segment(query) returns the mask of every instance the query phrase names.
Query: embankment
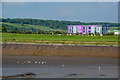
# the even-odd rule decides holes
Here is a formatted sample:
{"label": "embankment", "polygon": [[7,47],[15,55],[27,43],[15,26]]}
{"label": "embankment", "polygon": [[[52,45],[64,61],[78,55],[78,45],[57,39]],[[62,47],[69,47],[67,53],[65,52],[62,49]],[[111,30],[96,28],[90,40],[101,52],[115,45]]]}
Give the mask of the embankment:
{"label": "embankment", "polygon": [[3,43],[2,45],[2,49],[3,55],[12,55],[29,56],[27,55],[32,56],[53,56],[68,57],[101,57],[114,58],[118,57],[118,46],[105,46],[99,45],[101,46],[97,45],[58,45],[60,44],[53,45],[47,44],[49,45],[43,44],[24,44],[20,43],[22,44],[14,43]]}

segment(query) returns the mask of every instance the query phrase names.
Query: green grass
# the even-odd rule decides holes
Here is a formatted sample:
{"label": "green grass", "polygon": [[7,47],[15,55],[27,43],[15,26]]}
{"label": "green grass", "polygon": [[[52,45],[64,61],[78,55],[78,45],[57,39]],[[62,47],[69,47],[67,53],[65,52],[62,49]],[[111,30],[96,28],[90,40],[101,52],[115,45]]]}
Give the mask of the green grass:
{"label": "green grass", "polygon": [[109,30],[120,30],[120,27],[109,27]]}
{"label": "green grass", "polygon": [[111,35],[107,36],[109,35],[101,36],[92,36],[82,35],[84,36],[80,35],[48,35],[32,34],[17,34],[7,33],[3,33],[2,36],[2,42],[6,43],[7,42],[13,42],[28,43],[32,43],[47,44],[73,44],[77,45],[84,44],[88,44],[103,45],[115,45],[119,44],[115,42],[118,42],[118,36]]}
{"label": "green grass", "polygon": [[[21,24],[15,23],[9,23],[3,22],[1,23],[0,21],[0,24],[4,24],[9,25],[13,27],[18,29],[19,30],[21,29],[19,28],[24,28],[28,30],[33,28],[33,29],[45,31],[51,31],[49,30],[54,31],[59,31],[64,32],[66,30],[57,29],[53,29],[49,27],[45,26],[41,26],[35,25],[24,24],[23,27]],[[10,28],[8,26],[5,27]]]}

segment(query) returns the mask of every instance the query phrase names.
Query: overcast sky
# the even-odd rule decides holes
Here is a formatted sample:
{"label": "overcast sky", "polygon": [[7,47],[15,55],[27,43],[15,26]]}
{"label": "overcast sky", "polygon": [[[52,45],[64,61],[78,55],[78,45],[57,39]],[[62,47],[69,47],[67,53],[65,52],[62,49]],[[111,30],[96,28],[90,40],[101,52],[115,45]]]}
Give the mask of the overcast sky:
{"label": "overcast sky", "polygon": [[36,18],[43,19],[60,20],[68,20],[73,21],[90,22],[118,22],[118,3],[116,2],[16,2],[3,2],[2,6],[3,12],[3,18]]}

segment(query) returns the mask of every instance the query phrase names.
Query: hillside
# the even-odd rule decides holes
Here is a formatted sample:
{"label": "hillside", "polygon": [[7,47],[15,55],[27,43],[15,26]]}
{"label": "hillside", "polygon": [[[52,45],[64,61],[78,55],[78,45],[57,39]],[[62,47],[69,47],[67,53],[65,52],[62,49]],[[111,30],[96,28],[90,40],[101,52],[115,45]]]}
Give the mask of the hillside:
{"label": "hillside", "polygon": [[103,25],[103,27],[105,26],[109,27],[110,30],[118,30],[119,25],[116,23],[112,23],[100,22],[88,23],[77,21],[65,21],[51,20],[34,19],[26,18],[22,19],[20,18],[9,19],[11,18],[4,19],[3,17],[1,21],[0,19],[0,22],[3,22],[3,24],[8,30],[9,31],[15,30],[19,30],[23,32],[25,32],[29,30],[33,32],[43,31],[48,32],[59,31],[63,32],[67,32],[67,25]]}
{"label": "hillside", "polygon": [[[8,30],[9,31],[15,30],[19,30],[23,32],[25,32],[29,30],[34,32],[43,31],[47,32],[54,31],[58,31],[65,32],[65,30],[57,29],[53,29],[49,27],[36,25],[32,25],[26,24],[22,25],[18,23],[12,23],[2,22],[2,23]],[[0,24],[1,24],[1,23],[0,22]]]}

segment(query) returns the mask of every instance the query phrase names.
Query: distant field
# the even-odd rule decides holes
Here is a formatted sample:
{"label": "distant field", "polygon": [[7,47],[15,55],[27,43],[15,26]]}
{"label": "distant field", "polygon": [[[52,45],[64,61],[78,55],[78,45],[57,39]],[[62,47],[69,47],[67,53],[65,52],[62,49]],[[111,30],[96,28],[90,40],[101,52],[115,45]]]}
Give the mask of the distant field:
{"label": "distant field", "polygon": [[118,43],[118,36],[111,35],[99,36],[92,36],[82,35],[84,36],[80,35],[48,35],[32,34],[17,34],[7,33],[3,33],[2,36],[2,42],[6,43],[7,42],[11,42],[26,43],[32,43],[47,44],[73,44],[77,45],[82,44],[88,44],[103,45],[117,45]]}
{"label": "distant field", "polygon": [[[34,25],[26,24],[22,25],[19,23],[10,23],[2,22],[2,24],[6,26],[8,30],[8,31],[12,29],[14,30],[17,29],[23,31],[24,29],[27,30],[33,30],[40,31],[38,30],[47,31],[60,31],[65,32],[65,30],[57,29],[53,29],[49,27],[44,26]],[[1,25],[1,21],[0,23]]]}

